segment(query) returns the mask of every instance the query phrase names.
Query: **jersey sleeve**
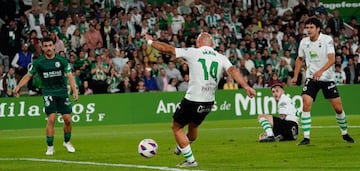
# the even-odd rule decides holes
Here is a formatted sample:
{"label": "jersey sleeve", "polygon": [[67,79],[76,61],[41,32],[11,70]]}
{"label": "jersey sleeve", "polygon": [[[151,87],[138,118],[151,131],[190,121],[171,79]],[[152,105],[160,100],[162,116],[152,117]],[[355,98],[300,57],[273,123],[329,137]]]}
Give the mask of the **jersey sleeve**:
{"label": "jersey sleeve", "polygon": [[194,49],[190,48],[175,48],[175,54],[176,58],[182,57],[182,58],[186,59],[191,56],[192,53],[193,55],[192,50]]}
{"label": "jersey sleeve", "polygon": [[223,64],[224,68],[223,69],[227,72],[230,67],[233,66],[229,59],[225,56],[223,58],[224,63],[223,61],[224,65]]}
{"label": "jersey sleeve", "polygon": [[68,73],[72,72],[72,69],[70,63],[66,60],[62,60],[62,62],[64,66],[64,73]]}
{"label": "jersey sleeve", "polygon": [[304,58],[305,57],[304,50],[304,41],[302,40],[301,39],[298,51],[298,55],[299,57]]}
{"label": "jersey sleeve", "polygon": [[334,42],[332,38],[329,36],[326,42],[327,54],[335,54]]}
{"label": "jersey sleeve", "polygon": [[37,73],[37,71],[38,63],[36,59],[35,61],[31,63],[29,68],[28,73],[32,74],[33,75]]}

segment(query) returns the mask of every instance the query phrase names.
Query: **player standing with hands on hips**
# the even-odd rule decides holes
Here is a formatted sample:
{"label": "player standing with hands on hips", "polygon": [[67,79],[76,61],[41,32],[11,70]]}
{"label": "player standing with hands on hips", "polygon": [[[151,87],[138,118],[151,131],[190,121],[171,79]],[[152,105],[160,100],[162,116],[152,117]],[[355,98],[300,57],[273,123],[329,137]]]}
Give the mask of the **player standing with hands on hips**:
{"label": "player standing with hands on hips", "polygon": [[[215,93],[219,81],[222,76],[223,71],[228,72],[242,87],[250,97],[254,97],[256,93],[255,90],[248,85],[240,73],[239,70],[232,66],[227,57],[217,52],[212,48],[214,44],[211,38],[210,34],[204,32],[199,35],[196,41],[197,48],[177,48],[162,42],[152,40],[152,36],[146,34],[145,38],[148,44],[159,51],[173,55],[177,58],[181,57],[185,59],[189,67],[189,77],[190,75],[189,85],[184,98],[174,113],[171,127],[177,144],[175,150],[175,154],[179,154],[182,153],[185,158],[185,162],[178,164],[177,167],[194,167],[198,165],[192,152],[190,145],[190,143],[196,140],[198,132],[198,126],[202,123],[206,116],[211,110],[215,100]],[[188,124],[188,130],[186,134],[183,128]]]}
{"label": "player standing with hands on hips", "polygon": [[67,76],[73,95],[74,100],[77,101],[78,99],[78,93],[75,85],[75,81],[71,71],[71,67],[68,62],[67,59],[55,53],[55,46],[53,41],[50,37],[45,37],[42,41],[42,48],[44,55],[34,61],[30,68],[28,72],[20,81],[17,87],[13,91],[15,95],[18,95],[20,88],[25,85],[35,73],[38,73],[41,78],[42,84],[42,91],[45,109],[45,113],[47,114],[46,139],[48,147],[47,148],[46,155],[51,155],[55,152],[53,144],[55,131],[54,128],[56,117],[56,113],[61,113],[64,121],[64,127],[63,125],[64,135],[64,141],[63,145],[67,150],[67,151],[72,153],[75,152],[75,148],[73,146],[70,142],[72,128],[71,115],[72,109],[70,100],[68,96],[67,88],[67,84],[65,76]]}
{"label": "player standing with hands on hips", "polygon": [[291,81],[292,83],[296,83],[303,60],[305,59],[307,69],[306,72],[306,79],[302,94],[303,104],[303,111],[301,117],[302,128],[304,136],[304,139],[297,145],[305,145],[310,144],[311,114],[310,115],[312,104],[316,98],[318,91],[322,90],[324,97],[328,99],[336,113],[336,120],[340,128],[343,139],[349,143],[354,143],[354,141],[349,135],[347,131],[347,121],[340,97],[335,82],[335,71],[334,67],[335,59],[335,51],[333,39],[330,36],[320,33],[322,26],[321,22],[316,18],[310,18],[304,23],[308,33],[308,37],[302,39],[300,43],[298,54],[295,64],[294,76]]}

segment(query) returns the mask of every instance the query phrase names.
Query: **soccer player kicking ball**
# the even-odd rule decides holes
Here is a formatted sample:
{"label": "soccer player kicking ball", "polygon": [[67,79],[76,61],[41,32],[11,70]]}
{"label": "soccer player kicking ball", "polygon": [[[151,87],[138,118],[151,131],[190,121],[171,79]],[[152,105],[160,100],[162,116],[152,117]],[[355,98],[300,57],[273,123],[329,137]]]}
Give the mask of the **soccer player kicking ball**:
{"label": "soccer player kicking ball", "polygon": [[[220,54],[213,49],[213,42],[209,33],[201,33],[198,37],[196,41],[197,48],[174,48],[173,46],[157,41],[153,41],[151,35],[145,35],[148,44],[162,52],[184,58],[187,62],[189,66],[189,74],[190,78],[188,88],[185,96],[176,110],[173,116],[172,127],[173,134],[177,143],[176,153],[178,154],[182,153],[185,159],[185,162],[178,164],[177,167],[194,167],[198,165],[192,152],[190,145],[190,143],[196,140],[199,126],[211,110],[215,100],[215,93],[219,81],[222,76],[223,71],[227,71],[243,88],[246,92],[248,96],[253,97],[256,93],[254,89],[249,86],[241,75],[238,69],[233,66],[226,56]],[[183,128],[188,124],[188,131],[186,134]]]}
{"label": "soccer player kicking ball", "polygon": [[75,148],[73,146],[70,142],[72,127],[71,116],[70,114],[72,111],[71,103],[67,91],[67,83],[64,78],[67,76],[73,93],[73,97],[75,101],[78,100],[78,95],[77,90],[75,85],[75,81],[71,71],[71,68],[66,58],[64,58],[55,53],[55,46],[53,40],[48,37],[44,37],[42,41],[42,48],[44,55],[34,61],[28,72],[20,81],[17,87],[13,91],[15,95],[18,95],[20,88],[26,84],[35,73],[39,74],[41,78],[43,88],[42,91],[45,108],[45,113],[47,114],[46,139],[48,147],[47,148],[46,155],[51,155],[55,152],[53,144],[55,131],[54,128],[56,117],[56,113],[61,113],[64,121],[64,140],[63,145],[67,150],[69,152],[75,152]]}
{"label": "soccer player kicking ball", "polygon": [[273,142],[277,140],[283,141],[286,140],[296,140],[298,133],[298,125],[299,119],[296,115],[297,110],[296,110],[295,106],[290,98],[285,94],[283,86],[280,84],[274,84],[271,88],[273,96],[277,102],[279,117],[277,117],[267,114],[262,114],[258,115],[258,120],[262,127],[265,131],[265,133],[260,134],[259,138],[259,142]]}
{"label": "soccer player kicking ball", "polygon": [[294,76],[291,80],[292,83],[296,83],[301,66],[304,59],[306,63],[306,79],[302,94],[303,104],[303,111],[301,116],[302,130],[303,130],[304,138],[298,145],[305,145],[310,144],[311,114],[310,115],[312,104],[316,98],[318,91],[322,90],[324,97],[328,99],[336,113],[336,120],[340,128],[343,139],[349,143],[354,143],[354,140],[349,135],[347,131],[347,122],[345,114],[336,84],[335,83],[335,71],[334,67],[335,59],[335,52],[333,39],[330,36],[320,33],[322,26],[321,22],[316,18],[310,18],[304,23],[308,33],[308,37],[303,38],[300,43],[298,54],[295,64]]}

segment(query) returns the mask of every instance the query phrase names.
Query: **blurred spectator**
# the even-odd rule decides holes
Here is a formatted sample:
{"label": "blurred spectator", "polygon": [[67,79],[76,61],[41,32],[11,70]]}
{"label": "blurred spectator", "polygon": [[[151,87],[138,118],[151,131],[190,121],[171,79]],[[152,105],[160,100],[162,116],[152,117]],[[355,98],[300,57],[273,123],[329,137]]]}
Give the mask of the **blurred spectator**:
{"label": "blurred spectator", "polygon": [[124,15],[126,11],[125,10],[125,9],[122,5],[121,3],[123,2],[120,0],[115,0],[115,6],[112,7],[110,11],[110,17],[114,17],[118,16],[119,12],[120,13],[123,15]]}
{"label": "blurred spectator", "polygon": [[166,91],[167,92],[176,92],[177,90],[178,80],[175,78],[170,78],[169,83],[168,81],[168,85]]}
{"label": "blurred spectator", "polygon": [[189,74],[189,68],[187,63],[185,62],[181,64],[180,71],[182,77],[183,77],[187,74]]}
{"label": "blurred spectator", "polygon": [[282,84],[282,82],[279,78],[277,74],[278,73],[272,73],[272,74],[269,80],[268,87],[270,87],[275,84]]}
{"label": "blurred spectator", "polygon": [[120,82],[119,87],[118,85],[120,91],[118,92],[123,93],[130,93],[131,91],[131,87],[130,82],[128,77],[127,77],[122,81]]}
{"label": "blurred spectator", "polygon": [[173,12],[172,19],[170,24],[171,28],[173,34],[177,35],[179,32],[180,31],[184,32],[184,25],[185,21],[183,16],[179,15],[178,11],[175,7],[172,12]]}
{"label": "blurred spectator", "polygon": [[[333,15],[332,17],[328,22],[328,24],[331,29],[331,31],[332,35],[337,36],[339,36],[341,28],[344,28],[344,23],[342,19],[340,18],[339,14],[340,13],[336,10],[333,11]],[[319,0],[315,0],[317,1]]]}
{"label": "blurred spectator", "polygon": [[346,84],[355,84],[359,82],[360,80],[358,80],[359,72],[359,68],[356,67],[358,66],[354,63],[354,59],[353,58],[349,58],[348,60],[348,64],[347,65],[344,69],[344,70],[346,77]]}
{"label": "blurred spectator", "polygon": [[244,29],[243,24],[240,22],[238,20],[236,15],[232,15],[231,17],[231,21],[229,22],[227,26],[229,27],[230,31],[230,32],[234,34],[236,38],[236,40],[238,40],[242,39],[243,36],[242,36]]}
{"label": "blurred spectator", "polygon": [[62,40],[59,39],[55,32],[51,32],[50,34],[50,38],[53,40],[55,47],[55,52],[58,53],[62,51],[66,52],[64,51],[66,51],[65,46]]}
{"label": "blurred spectator", "polygon": [[24,43],[22,43],[21,46],[21,50],[17,53],[16,54],[13,59],[11,63],[12,67],[14,67],[16,72],[19,76],[21,78],[27,73],[29,64],[32,62],[33,58],[33,54],[29,51],[28,50],[28,44]]}
{"label": "blurred spectator", "polygon": [[9,60],[9,56],[7,55],[5,55],[0,52],[0,65],[2,69],[2,72],[7,72],[9,69],[9,63],[10,65]]}
{"label": "blurred spectator", "polygon": [[98,42],[104,43],[103,42],[101,35],[99,31],[95,29],[95,25],[92,23],[90,24],[89,25],[89,31],[85,33],[85,40],[89,49],[95,49],[97,44],[98,44]]}
{"label": "blurred spectator", "polygon": [[85,40],[84,35],[81,34],[79,30],[80,29],[75,29],[75,30],[72,36],[71,37],[71,50],[75,51],[79,51],[82,46],[85,42]]}
{"label": "blurred spectator", "polygon": [[326,8],[322,5],[320,4],[320,0],[315,0],[311,1],[307,1],[309,2],[307,3],[311,5],[310,14],[310,15],[314,15],[319,16],[321,12],[322,13],[323,13],[327,15],[327,13]]}
{"label": "blurred spectator", "polygon": [[91,66],[92,83],[92,87],[94,94],[102,94],[107,92],[107,86],[108,86],[106,81],[107,79],[107,75],[109,72],[109,67],[103,60],[101,56],[97,56],[96,59],[96,63],[93,63]]}
{"label": "blurred spectator", "polygon": [[68,10],[68,14],[71,15],[72,18],[77,15],[84,15],[85,13],[83,9],[79,4],[80,2],[77,1],[79,0],[70,0],[71,3],[69,5],[67,9]]}
{"label": "blurred spectator", "polygon": [[205,20],[208,27],[215,27],[215,29],[218,25],[218,22],[221,18],[219,14],[215,13],[215,8],[217,7],[213,6],[209,8],[209,13],[206,17],[205,15]]}
{"label": "blurred spectator", "polygon": [[151,68],[148,68],[144,70],[144,79],[143,77],[144,84],[146,88],[147,91],[158,91],[159,89],[157,84],[157,80],[151,75]]}
{"label": "blurred spectator", "polygon": [[131,92],[135,92],[139,91],[137,89],[138,84],[140,80],[140,77],[138,77],[138,74],[136,70],[135,69],[131,69],[130,73],[129,82],[130,86],[130,90]]}
{"label": "blurred spectator", "polygon": [[168,64],[168,68],[166,69],[165,70],[167,74],[170,78],[176,78],[180,81],[184,80],[183,79],[181,74],[179,70],[175,67],[175,63],[172,61],[171,60]]}
{"label": "blurred spectator", "polygon": [[251,59],[250,54],[246,52],[247,53],[244,53],[243,59],[245,63],[245,67],[249,73],[250,71],[251,73],[252,68],[255,68],[255,64],[253,60]]}
{"label": "blurred spectator", "polygon": [[335,81],[336,85],[341,85],[346,83],[346,76],[345,72],[341,69],[341,64],[335,64]]}
{"label": "blurred spectator", "polygon": [[228,74],[226,81],[227,82],[223,85],[223,89],[226,90],[237,90],[238,88],[238,84],[236,83],[235,82],[233,78],[229,75]]}
{"label": "blurred spectator", "polygon": [[84,81],[83,83],[84,91],[84,95],[89,95],[93,94],[93,90],[89,87],[88,81]]}
{"label": "blurred spectator", "polygon": [[67,20],[66,19],[68,16],[68,12],[64,5],[64,1],[63,0],[59,0],[57,4],[56,10],[55,11],[54,16],[57,22],[58,21],[61,19]]}
{"label": "blurred spectator", "polygon": [[266,62],[266,64],[268,64],[272,65],[273,68],[277,67],[276,66],[280,61],[279,56],[278,58],[278,53],[275,51],[271,51],[271,58],[269,58]]}
{"label": "blurred spectator", "polygon": [[230,43],[230,47],[225,51],[225,56],[227,56],[232,64],[235,65],[237,65],[240,60],[240,59],[244,58],[243,57],[241,53],[240,49],[239,49],[236,47],[237,45],[235,41],[233,41]]}
{"label": "blurred spectator", "polygon": [[263,59],[262,60],[262,55],[260,51],[259,51],[257,52],[256,53],[254,61],[253,59],[255,66],[255,68],[257,68],[261,66],[264,67],[265,65],[265,63]]}
{"label": "blurred spectator", "polygon": [[160,76],[160,69],[157,63],[152,63],[151,74],[152,76],[156,78],[156,77]]}
{"label": "blurred spectator", "polygon": [[118,87],[120,83],[121,79],[120,81],[120,74],[116,71],[114,67],[111,67],[110,72],[110,77],[108,77],[107,81],[108,87],[107,92],[112,93],[116,93],[120,92],[120,89]]}
{"label": "blurred spectator", "polygon": [[286,83],[287,83],[288,79],[288,76],[289,78],[291,74],[290,74],[293,70],[291,66],[288,64],[286,59],[285,58],[281,58],[280,63],[277,65],[275,69],[277,74],[279,78],[280,81],[281,79],[281,82]]}
{"label": "blurred spectator", "polygon": [[37,33],[38,38],[42,38],[41,30],[46,28],[45,21],[45,17],[41,10],[38,6],[36,6],[26,11],[25,10],[25,14],[28,20],[28,25],[29,23],[30,30],[35,30]]}
{"label": "blurred spectator", "polygon": [[116,72],[121,73],[124,66],[129,60],[125,55],[126,55],[124,50],[115,49],[114,52],[114,57],[111,59],[114,66],[114,68]]}
{"label": "blurred spectator", "polygon": [[263,88],[267,87],[267,84],[265,84],[263,75],[259,75],[258,74],[257,79],[253,86],[251,87],[256,88]]}
{"label": "blurred spectator", "polygon": [[74,69],[80,69],[81,73],[80,78],[83,80],[90,80],[91,63],[85,56],[85,52],[80,50],[79,55],[76,59],[74,63]]}
{"label": "blurred spectator", "polygon": [[2,85],[5,97],[13,97],[13,90],[17,85],[20,80],[20,76],[19,78],[15,73],[15,69],[12,67],[10,67],[8,73],[5,73],[3,77],[2,78]]}
{"label": "blurred spectator", "polygon": [[302,15],[304,15],[309,14],[309,10],[306,7],[305,0],[298,0],[298,5],[294,6],[293,11],[295,21],[299,21],[300,20]]}
{"label": "blurred spectator", "polygon": [[268,48],[268,44],[266,39],[264,38],[263,31],[259,30],[257,33],[257,38],[254,39],[256,45],[256,49],[261,51],[265,49],[267,46]]}
{"label": "blurred spectator", "polygon": [[136,87],[137,92],[141,92],[140,93],[148,91],[147,90],[147,88],[146,87],[143,79],[139,79],[138,83]]}
{"label": "blurred spectator", "polygon": [[251,68],[250,74],[248,76],[248,80],[249,86],[251,86],[252,87],[255,83],[257,80],[258,75],[257,72],[256,68]]}
{"label": "blurred spectator", "polygon": [[19,28],[18,25],[18,21],[13,18],[9,18],[6,24],[3,25],[0,31],[0,37],[2,38],[0,42],[0,51],[1,51],[3,55],[5,55],[9,56],[9,61],[12,61],[15,54],[20,50],[21,50],[22,28],[21,25]]}
{"label": "blurred spectator", "polygon": [[273,68],[271,64],[266,64],[265,68],[264,77],[265,83],[268,84],[270,79],[273,74]]}
{"label": "blurred spectator", "polygon": [[170,77],[166,74],[166,70],[164,68],[160,68],[160,75],[156,77],[158,87],[160,91],[166,91],[169,83]]}
{"label": "blurred spectator", "polygon": [[183,77],[184,80],[178,85],[178,91],[186,91],[188,89],[189,79],[189,74],[185,74]]}
{"label": "blurred spectator", "polygon": [[104,43],[103,44],[105,48],[110,48],[111,42],[115,41],[114,40],[114,36],[116,33],[114,29],[110,26],[110,21],[109,19],[105,19],[100,30],[100,32],[102,39]]}

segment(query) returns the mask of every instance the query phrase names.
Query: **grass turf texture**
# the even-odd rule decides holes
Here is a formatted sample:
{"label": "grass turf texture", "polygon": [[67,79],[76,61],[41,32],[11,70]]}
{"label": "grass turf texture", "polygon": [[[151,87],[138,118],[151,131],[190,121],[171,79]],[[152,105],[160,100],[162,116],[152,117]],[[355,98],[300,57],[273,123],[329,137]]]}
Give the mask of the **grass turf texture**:
{"label": "grass turf texture", "polygon": [[[54,144],[56,152],[53,156],[45,156],[46,146],[45,142],[44,129],[4,130],[0,130],[0,170],[13,171],[17,170],[38,171],[50,171],[84,170],[88,171],[99,170],[127,170],[131,171],[138,170],[158,170],[134,168],[134,165],[162,167],[166,167],[168,170],[184,160],[182,156],[177,156],[173,154],[175,142],[170,129],[170,123],[154,124],[118,125],[82,127],[73,126],[72,141],[76,149],[76,153],[68,153],[62,145],[63,137],[62,128],[56,128],[55,140]],[[263,132],[256,119],[251,119],[224,121],[204,121],[199,131],[199,139],[192,144],[193,152],[199,164],[195,169],[200,170],[228,171],[235,170],[341,170],[360,170],[360,154],[360,143],[348,144],[343,141],[334,116],[319,117],[313,116],[312,121],[313,128],[311,132],[311,146],[299,146],[295,145],[303,138],[301,130],[297,141],[266,143],[257,142],[258,134]],[[157,141],[159,147],[158,154],[152,158],[148,159],[141,157],[137,152],[137,145],[143,138],[151,138]],[[78,162],[90,162],[132,165],[130,167],[126,167],[72,163],[56,163],[40,161],[21,161],[13,160],[5,161],[4,158],[30,158],[52,160],[62,160]],[[360,116],[354,115],[347,115],[349,126],[349,133],[355,140],[360,141],[359,130]]]}

